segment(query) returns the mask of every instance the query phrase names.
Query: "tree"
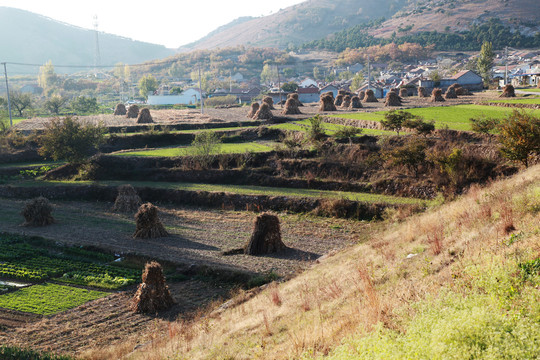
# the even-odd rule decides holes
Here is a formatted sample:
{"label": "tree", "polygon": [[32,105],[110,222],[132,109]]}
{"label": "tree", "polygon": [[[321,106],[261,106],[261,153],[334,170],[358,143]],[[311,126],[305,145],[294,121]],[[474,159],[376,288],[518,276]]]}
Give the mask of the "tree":
{"label": "tree", "polygon": [[145,75],[140,79],[138,84],[139,90],[140,95],[146,99],[148,99],[148,93],[152,93],[158,89],[159,84],[156,78],[152,75]]}
{"label": "tree", "polygon": [[495,54],[493,50],[492,43],[485,41],[482,45],[479,56],[477,60],[477,69],[479,73],[482,77],[486,86],[489,85],[490,81],[492,77],[492,70],[494,62]]}
{"label": "tree", "polygon": [[68,99],[62,96],[58,95],[54,95],[44,103],[44,107],[51,113],[57,115],[61,112],[60,111],[67,101]]}
{"label": "tree", "polygon": [[363,74],[360,72],[359,72],[353,77],[352,82],[350,88],[351,92],[356,92],[363,84],[365,79],[364,78]]}
{"label": "tree", "polygon": [[104,140],[104,136],[105,132],[103,127],[89,124],[82,124],[71,117],[67,117],[64,119],[55,119],[48,123],[43,134],[39,139],[40,145],[39,152],[42,156],[49,157],[56,161],[59,160],[64,160],[74,164],[80,164],[89,156],[93,154],[98,147]]}
{"label": "tree", "polygon": [[178,78],[185,76],[186,70],[184,66],[179,62],[176,62],[172,64],[168,71],[168,74],[173,77]]}
{"label": "tree", "polygon": [[314,67],[313,70],[313,75],[315,80],[319,80],[323,77],[322,76],[320,69],[318,67]]}
{"label": "tree", "polygon": [[293,76],[294,76],[295,73],[293,69],[291,68],[284,68],[282,71],[282,72],[284,76],[284,77],[289,78]]}
{"label": "tree", "polygon": [[324,138],[325,137],[325,133],[322,124],[322,120],[320,116],[319,115],[315,115],[314,117],[308,119],[311,125],[308,131],[308,137],[310,141],[314,142],[318,142]]}
{"label": "tree", "polygon": [[12,109],[14,109],[18,112],[20,117],[24,116],[23,115],[23,111],[26,109],[29,109],[33,107],[33,101],[31,96],[29,93],[25,93],[17,92],[13,91],[15,92],[10,92],[10,100]]}
{"label": "tree", "polygon": [[47,63],[40,67],[39,72],[38,79],[38,83],[40,87],[46,90],[56,85],[58,81],[58,77],[55,72],[54,67],[50,59]]}
{"label": "tree", "polygon": [[261,82],[264,83],[270,83],[275,79],[277,79],[277,71],[275,67],[269,64],[265,64],[262,71],[260,76],[261,78]]}
{"label": "tree", "polygon": [[417,118],[411,113],[404,111],[400,110],[398,111],[389,111],[384,115],[385,119],[381,120],[381,124],[385,130],[397,131],[396,132],[398,136],[402,128],[405,121],[415,119]]}
{"label": "tree", "polygon": [[284,83],[281,88],[283,90],[287,92],[296,92],[298,89],[298,84],[294,82],[291,81],[291,82]]}
{"label": "tree", "polygon": [[97,104],[97,99],[94,97],[79,96],[75,98],[71,101],[71,106],[73,110],[79,113],[93,113],[98,111],[99,109],[98,102]]}
{"label": "tree", "polygon": [[498,125],[499,135],[498,139],[501,146],[501,151],[504,156],[511,160],[520,162],[526,167],[528,167],[530,158],[536,155],[540,154],[540,117],[535,116],[531,113],[524,111],[519,111],[515,110]]}

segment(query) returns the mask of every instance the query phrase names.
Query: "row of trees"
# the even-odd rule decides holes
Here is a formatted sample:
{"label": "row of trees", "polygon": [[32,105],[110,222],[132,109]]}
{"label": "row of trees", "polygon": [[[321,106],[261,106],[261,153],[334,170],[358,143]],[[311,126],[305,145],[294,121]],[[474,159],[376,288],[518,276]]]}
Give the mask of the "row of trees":
{"label": "row of trees", "polygon": [[[99,106],[95,97],[78,96],[71,99],[60,95],[53,95],[47,99],[41,102],[30,94],[14,91],[10,93],[10,98],[11,108],[15,115],[21,117],[30,110],[41,110],[57,116],[63,109],[69,109],[79,114],[95,113],[99,110]],[[7,99],[5,98],[0,98],[0,107],[6,110],[8,106]]]}

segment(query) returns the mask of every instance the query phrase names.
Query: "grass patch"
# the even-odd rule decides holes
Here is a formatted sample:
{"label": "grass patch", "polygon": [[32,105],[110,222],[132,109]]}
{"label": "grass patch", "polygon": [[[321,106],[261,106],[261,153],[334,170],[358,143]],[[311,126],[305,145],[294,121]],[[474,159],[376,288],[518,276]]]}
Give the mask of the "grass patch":
{"label": "grass patch", "polygon": [[[257,186],[243,185],[225,185],[190,183],[147,182],[131,181],[130,184],[136,187],[147,187],[177,190],[202,191],[215,192],[224,192],[247,195],[289,196],[298,197],[319,198],[342,199],[364,202],[377,203],[400,204],[429,204],[432,202],[414,198],[399,197],[379,194],[352,192],[332,191],[322,190]],[[26,183],[30,186],[35,185],[70,185],[87,184],[118,186],[125,183],[121,181],[102,181],[98,182],[84,181],[38,181],[30,183]]]}
{"label": "grass patch", "polygon": [[[124,156],[147,156],[168,157],[189,156],[195,153],[195,148],[191,146],[184,147],[176,147],[134,151],[116,153],[113,155]],[[249,152],[269,152],[274,149],[270,146],[273,143],[265,143],[265,144],[254,142],[249,142],[245,143],[227,143],[221,144],[219,149],[212,154],[233,154]]]}
{"label": "grass patch", "polygon": [[59,355],[55,355],[50,353],[44,352],[40,352],[29,349],[12,346],[8,346],[2,345],[0,348],[0,359],[21,360],[73,360],[73,358],[68,356]]}
{"label": "grass patch", "polygon": [[[471,128],[469,119],[483,116],[495,118],[502,118],[511,113],[515,109],[482,105],[458,105],[456,106],[446,106],[410,109],[404,110],[417,116],[421,116],[426,120],[433,120],[437,129],[448,127],[449,129],[463,131],[470,131]],[[335,117],[358,120],[367,120],[379,122],[384,119],[385,110],[371,113],[361,113],[361,112],[349,114],[332,115],[330,116]],[[535,116],[540,116],[540,110],[525,110],[532,112]]]}
{"label": "grass patch", "polygon": [[21,163],[8,163],[0,164],[0,169],[3,168],[21,168],[32,167],[53,166],[59,166],[64,164],[64,162],[60,161],[50,161],[46,162],[41,162]]}
{"label": "grass patch", "polygon": [[[273,125],[269,127],[271,128],[293,131],[307,132],[310,128],[310,123],[308,119],[304,120]],[[326,123],[324,122],[321,124],[326,135],[332,136],[338,131],[346,127],[346,126],[338,124]],[[369,135],[391,135],[395,134],[391,131],[364,128],[362,133],[356,135],[356,136]]]}
{"label": "grass patch", "polygon": [[540,97],[534,97],[530,98],[519,98],[515,99],[499,100],[494,100],[488,102],[495,103],[499,103],[518,104],[532,104],[536,105],[540,104]]}
{"label": "grass patch", "polygon": [[107,296],[108,293],[48,283],[35,285],[12,292],[4,295],[0,295],[0,307],[30,313],[45,315],[52,315],[78,306],[92,300]]}

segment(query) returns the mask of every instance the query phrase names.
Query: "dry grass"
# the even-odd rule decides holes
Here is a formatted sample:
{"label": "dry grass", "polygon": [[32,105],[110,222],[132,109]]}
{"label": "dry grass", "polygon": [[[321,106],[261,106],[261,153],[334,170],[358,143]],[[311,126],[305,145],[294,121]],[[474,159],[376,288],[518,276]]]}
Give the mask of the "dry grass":
{"label": "dry grass", "polygon": [[[129,358],[139,359],[176,358],[203,359],[225,358],[230,359],[277,359],[300,358],[307,350],[315,356],[327,354],[347,336],[368,333],[377,322],[388,328],[399,330],[403,328],[398,309],[405,309],[409,317],[414,314],[414,309],[407,306],[429,294],[436,295],[442,286],[451,286],[467,264],[483,265],[497,257],[512,259],[517,254],[540,252],[540,237],[537,226],[538,222],[540,166],[536,166],[510,179],[494,183],[486,189],[473,188],[466,196],[423,214],[413,216],[401,223],[389,223],[384,230],[373,233],[369,242],[351,247],[334,255],[321,258],[314,267],[287,282],[270,286],[252,298],[218,313],[187,323],[175,324],[181,329],[172,336],[162,336],[153,346],[142,349]],[[510,246],[503,244],[509,235],[504,231],[510,221],[516,230],[524,234],[519,240]]]}

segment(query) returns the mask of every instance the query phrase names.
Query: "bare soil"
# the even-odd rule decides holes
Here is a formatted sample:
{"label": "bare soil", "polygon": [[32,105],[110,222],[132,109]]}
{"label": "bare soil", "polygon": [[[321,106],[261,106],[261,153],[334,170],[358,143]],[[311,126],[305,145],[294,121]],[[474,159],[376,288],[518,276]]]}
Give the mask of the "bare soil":
{"label": "bare soil", "polygon": [[[240,108],[219,109],[209,108],[205,109],[202,115],[198,109],[187,109],[177,110],[173,109],[157,110],[151,110],[151,114],[155,125],[195,124],[245,121],[250,120],[246,115],[249,111],[249,106],[239,107]],[[484,93],[476,93],[471,96],[463,96],[456,99],[450,99],[443,103],[433,103],[429,102],[429,98],[420,98],[416,96],[407,97],[403,99],[403,105],[400,107],[391,107],[399,109],[418,107],[441,106],[446,106],[462,104],[469,104],[483,100],[492,99],[494,96]],[[78,117],[79,121],[97,125],[125,127],[134,126],[138,125],[135,119],[129,119],[124,116],[117,116],[110,114],[83,116]],[[46,124],[55,118],[53,116],[48,118],[33,118],[21,121],[13,127],[19,130],[40,130],[44,129]],[[299,108],[302,114],[296,115],[288,115],[287,117],[293,119],[303,119],[319,114],[319,103],[309,103],[304,106]],[[379,103],[362,103],[363,108],[353,112],[368,112],[388,110],[390,108],[384,106],[384,99],[379,99]],[[281,106],[276,104],[276,109],[272,111],[273,115],[278,117],[283,115]],[[352,112],[351,110],[341,109],[334,113],[348,113]]]}
{"label": "bare soil", "polygon": [[170,321],[192,316],[199,308],[207,306],[212,300],[225,297],[231,288],[194,280],[168,284],[176,304],[170,309],[157,315],[136,314],[129,310],[129,303],[135,291],[126,291],[112,294],[104,298],[99,299],[53,316],[41,318],[37,316],[28,315],[0,309],[0,343],[28,347],[37,350],[43,350],[74,355],[82,353],[90,349],[107,347],[113,345],[122,343],[143,344],[153,339],[153,335],[165,329]]}

